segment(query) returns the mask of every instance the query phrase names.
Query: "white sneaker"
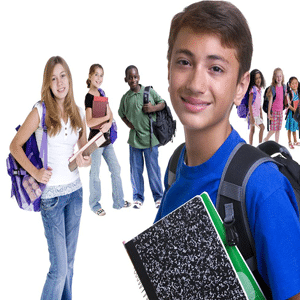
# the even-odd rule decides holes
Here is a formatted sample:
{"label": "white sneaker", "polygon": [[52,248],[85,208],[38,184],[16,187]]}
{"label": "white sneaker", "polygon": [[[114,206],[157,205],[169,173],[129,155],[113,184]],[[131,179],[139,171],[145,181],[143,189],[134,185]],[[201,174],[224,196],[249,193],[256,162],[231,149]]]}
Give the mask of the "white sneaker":
{"label": "white sneaker", "polygon": [[159,199],[155,201],[155,207],[158,209],[159,208],[161,203],[161,199]]}
{"label": "white sneaker", "polygon": [[138,209],[140,209],[143,204],[141,201],[136,200],[136,201],[133,202],[133,208]]}

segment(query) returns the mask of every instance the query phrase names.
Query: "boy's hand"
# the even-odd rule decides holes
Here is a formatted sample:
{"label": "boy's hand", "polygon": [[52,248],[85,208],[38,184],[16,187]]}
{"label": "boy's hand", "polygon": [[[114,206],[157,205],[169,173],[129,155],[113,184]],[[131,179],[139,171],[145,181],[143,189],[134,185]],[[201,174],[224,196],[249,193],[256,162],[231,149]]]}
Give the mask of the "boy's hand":
{"label": "boy's hand", "polygon": [[149,114],[147,113],[152,113],[156,111],[154,107],[156,106],[151,104],[153,103],[149,102],[146,104],[144,104],[142,108],[143,112]]}
{"label": "boy's hand", "polygon": [[132,123],[125,117],[122,118],[123,121],[129,128],[134,130],[135,129]]}

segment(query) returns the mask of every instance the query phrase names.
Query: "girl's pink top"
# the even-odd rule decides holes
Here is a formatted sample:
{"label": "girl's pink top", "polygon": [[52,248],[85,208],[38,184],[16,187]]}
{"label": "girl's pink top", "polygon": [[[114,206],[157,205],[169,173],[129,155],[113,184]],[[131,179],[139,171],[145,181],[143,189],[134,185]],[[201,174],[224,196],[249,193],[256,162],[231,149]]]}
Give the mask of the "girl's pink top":
{"label": "girl's pink top", "polygon": [[275,111],[282,111],[283,109],[283,96],[284,98],[283,91],[283,86],[278,87],[277,85],[276,88],[276,97],[274,102],[274,100],[273,98],[274,103],[273,101],[272,110]]}
{"label": "girl's pink top", "polygon": [[250,91],[249,94],[251,94],[256,93],[256,97],[252,106],[252,112],[254,117],[258,117],[260,116],[261,100],[261,88],[256,88],[258,87],[254,85]]}

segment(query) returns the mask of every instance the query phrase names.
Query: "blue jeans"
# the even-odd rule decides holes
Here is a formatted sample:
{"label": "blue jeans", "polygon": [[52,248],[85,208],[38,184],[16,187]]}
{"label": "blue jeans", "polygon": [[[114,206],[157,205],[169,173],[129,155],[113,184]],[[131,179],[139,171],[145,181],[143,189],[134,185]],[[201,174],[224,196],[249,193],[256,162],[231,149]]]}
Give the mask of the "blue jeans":
{"label": "blue jeans", "polygon": [[47,199],[43,199],[41,203],[41,213],[48,245],[51,266],[50,267],[41,297],[42,300],[72,300],[72,284],[74,257],[76,251],[82,207],[82,188],[81,188],[72,193],[64,196]]}
{"label": "blue jeans", "polygon": [[121,178],[120,173],[121,169],[114,151],[113,145],[109,144],[108,146],[99,148],[94,151],[91,156],[92,160],[92,163],[90,171],[89,183],[90,191],[89,204],[92,211],[94,212],[98,211],[101,207],[100,201],[101,197],[101,184],[99,174],[100,174],[101,156],[103,156],[108,166],[109,170],[111,174],[112,188],[113,208],[117,209],[121,209],[124,205],[124,197]]}
{"label": "blue jeans", "polygon": [[133,191],[133,200],[138,200],[144,203],[144,182],[143,178],[144,162],[144,157],[145,160],[149,181],[150,186],[154,200],[154,201],[162,199],[163,193],[161,178],[161,173],[160,168],[158,162],[158,146],[153,147],[151,152],[151,148],[139,149],[130,146],[130,166],[131,180]]}

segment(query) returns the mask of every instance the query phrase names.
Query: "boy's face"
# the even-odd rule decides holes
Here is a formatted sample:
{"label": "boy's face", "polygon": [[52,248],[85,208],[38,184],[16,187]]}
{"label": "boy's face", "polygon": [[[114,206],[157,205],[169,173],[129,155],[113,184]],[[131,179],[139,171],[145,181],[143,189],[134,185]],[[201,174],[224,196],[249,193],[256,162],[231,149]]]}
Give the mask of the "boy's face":
{"label": "boy's face", "polygon": [[229,117],[232,106],[234,104],[238,105],[243,97],[248,87],[249,81],[249,72],[245,73],[238,84],[237,83],[239,68],[239,63],[236,58],[236,52],[234,49],[224,48],[221,44],[220,38],[216,35],[204,34],[196,34],[189,28],[182,28],[179,32],[173,48],[168,72],[169,88],[170,95],[173,107],[185,128],[196,129],[198,130],[230,128]]}
{"label": "boy's face", "polygon": [[135,92],[138,92],[139,88],[139,78],[140,80],[139,74],[137,69],[133,68],[132,68],[128,70],[125,78],[125,82],[127,82],[131,90]]}

